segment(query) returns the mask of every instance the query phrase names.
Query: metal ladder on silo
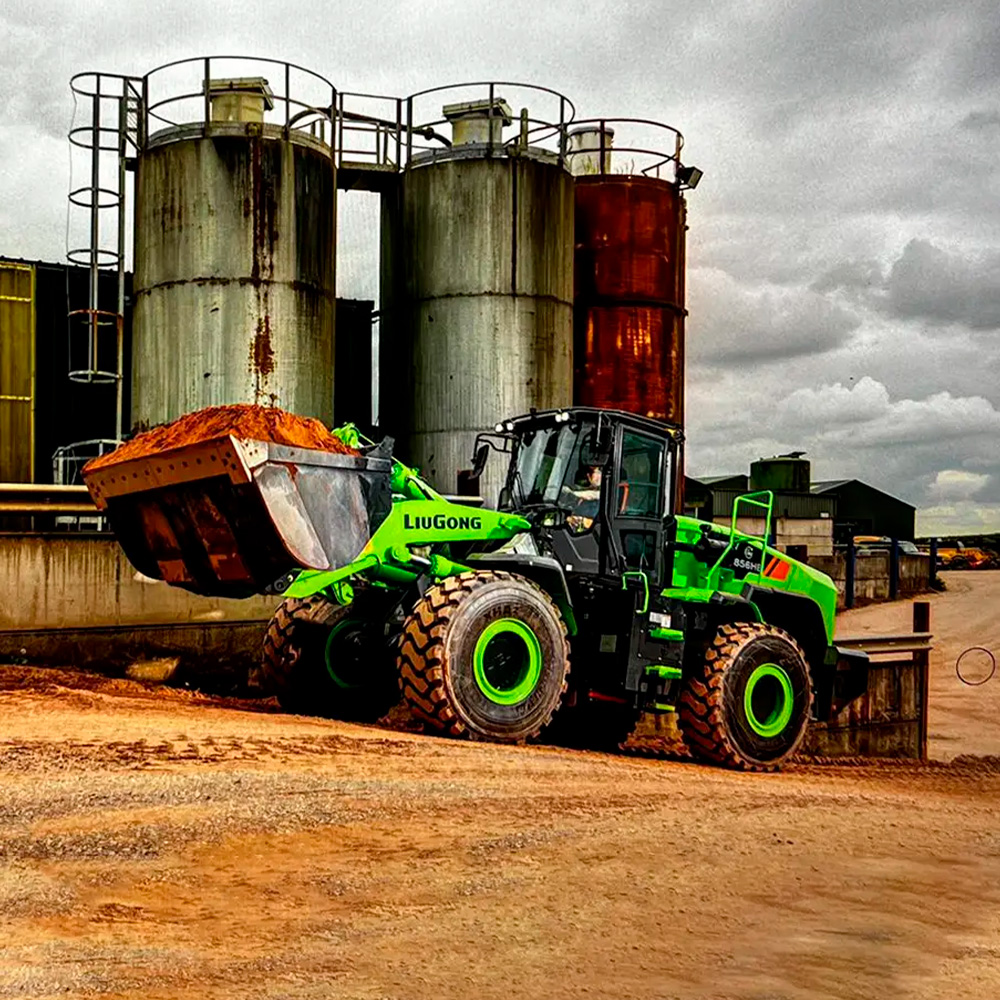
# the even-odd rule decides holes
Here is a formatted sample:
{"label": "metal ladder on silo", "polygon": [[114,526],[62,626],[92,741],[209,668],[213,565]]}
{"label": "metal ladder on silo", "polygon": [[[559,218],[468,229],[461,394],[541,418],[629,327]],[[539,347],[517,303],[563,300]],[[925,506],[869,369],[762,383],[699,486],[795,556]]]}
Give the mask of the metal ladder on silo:
{"label": "metal ladder on silo", "polygon": [[[139,149],[142,99],[142,79],[114,74],[89,72],[76,75],[69,81],[74,98],[74,117],[68,135],[73,156],[78,148],[87,154],[88,183],[72,186],[72,159],[67,232],[67,259],[89,269],[87,307],[73,309],[68,301],[69,379],[75,382],[94,384],[116,383],[115,439],[123,439],[125,270],[126,264],[126,176]],[[114,309],[102,308],[100,293],[101,273],[117,273],[117,295]],[[69,246],[74,219],[81,216],[89,239],[85,245]],[[83,124],[75,124],[82,101]]]}

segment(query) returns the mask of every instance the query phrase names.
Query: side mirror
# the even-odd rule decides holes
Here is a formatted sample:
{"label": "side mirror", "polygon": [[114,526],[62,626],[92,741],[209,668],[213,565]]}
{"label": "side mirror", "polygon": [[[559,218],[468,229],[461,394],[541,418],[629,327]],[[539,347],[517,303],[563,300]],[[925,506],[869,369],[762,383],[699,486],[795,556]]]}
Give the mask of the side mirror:
{"label": "side mirror", "polygon": [[472,472],[472,478],[476,479],[480,478],[488,460],[490,447],[487,443],[483,443],[476,449],[474,457]]}
{"label": "side mirror", "polygon": [[602,416],[598,416],[597,424],[590,430],[586,431],[583,441],[582,461],[587,465],[606,466],[611,457],[613,446],[613,428],[604,421]]}
{"label": "side mirror", "polygon": [[487,443],[477,444],[474,452],[472,469],[460,469],[457,474],[457,494],[461,496],[478,496],[480,491],[480,480],[488,460],[490,447]]}
{"label": "side mirror", "polygon": [[511,509],[512,504],[512,495],[510,489],[505,486],[499,492],[497,509],[502,511]]}
{"label": "side mirror", "polygon": [[613,446],[613,427],[604,419],[603,414],[599,415],[592,442],[592,454],[597,464],[604,465],[610,460]]}

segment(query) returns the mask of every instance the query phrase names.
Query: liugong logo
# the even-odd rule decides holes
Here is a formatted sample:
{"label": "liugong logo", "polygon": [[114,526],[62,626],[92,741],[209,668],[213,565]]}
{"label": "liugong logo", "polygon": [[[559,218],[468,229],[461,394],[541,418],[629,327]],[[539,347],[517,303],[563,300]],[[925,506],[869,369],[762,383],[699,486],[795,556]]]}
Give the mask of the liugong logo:
{"label": "liugong logo", "polygon": [[403,526],[405,530],[429,529],[466,530],[482,530],[482,519],[478,516],[460,516],[440,514],[426,516],[418,515],[412,516],[408,513],[404,513]]}

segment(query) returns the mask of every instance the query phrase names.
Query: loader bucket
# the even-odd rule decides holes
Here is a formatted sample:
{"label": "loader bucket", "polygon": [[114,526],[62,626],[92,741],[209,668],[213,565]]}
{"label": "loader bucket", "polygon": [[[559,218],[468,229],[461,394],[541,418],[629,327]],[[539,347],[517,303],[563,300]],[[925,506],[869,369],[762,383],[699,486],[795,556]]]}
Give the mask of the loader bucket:
{"label": "loader bucket", "polygon": [[278,591],[288,572],[299,569],[335,570],[354,560],[391,510],[390,458],[377,449],[361,457],[224,436],[84,471],[84,479],[98,509],[105,513],[128,559],[141,573],[205,596],[239,597]]}

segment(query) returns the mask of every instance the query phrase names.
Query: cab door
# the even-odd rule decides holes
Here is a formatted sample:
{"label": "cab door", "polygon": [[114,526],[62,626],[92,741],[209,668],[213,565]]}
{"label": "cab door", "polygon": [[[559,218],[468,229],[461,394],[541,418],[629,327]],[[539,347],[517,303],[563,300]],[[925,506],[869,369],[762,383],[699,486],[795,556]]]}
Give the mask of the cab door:
{"label": "cab door", "polygon": [[613,477],[604,498],[605,519],[610,529],[607,533],[606,573],[617,576],[625,572],[644,571],[651,586],[662,586],[664,555],[663,540],[667,490],[669,483],[669,453],[664,439],[644,432],[619,426],[612,465]]}

